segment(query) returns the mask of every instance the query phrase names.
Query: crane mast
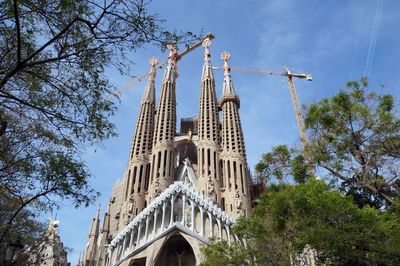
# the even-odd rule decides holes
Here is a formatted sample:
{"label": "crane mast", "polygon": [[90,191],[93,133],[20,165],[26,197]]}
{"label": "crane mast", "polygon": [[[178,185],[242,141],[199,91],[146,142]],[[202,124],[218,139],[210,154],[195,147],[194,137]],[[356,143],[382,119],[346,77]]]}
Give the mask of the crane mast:
{"label": "crane mast", "polygon": [[303,152],[308,142],[306,131],[303,118],[302,116],[298,98],[293,80],[293,77],[287,67],[285,68],[286,72],[285,76],[289,77],[288,78],[288,83],[289,89],[291,96],[296,119],[302,147]]}

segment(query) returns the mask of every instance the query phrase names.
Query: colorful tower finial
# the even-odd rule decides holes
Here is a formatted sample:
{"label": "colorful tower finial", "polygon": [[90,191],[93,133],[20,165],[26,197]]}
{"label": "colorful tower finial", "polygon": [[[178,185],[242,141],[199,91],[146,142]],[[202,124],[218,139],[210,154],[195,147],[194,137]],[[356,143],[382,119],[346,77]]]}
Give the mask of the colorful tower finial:
{"label": "colorful tower finial", "polygon": [[210,45],[211,47],[211,42],[209,38],[207,38],[203,41],[202,45],[205,49],[204,54],[204,63],[202,73],[202,80],[209,78],[213,80],[214,80],[213,73],[211,65],[211,57],[209,49]]}
{"label": "colorful tower finial", "polygon": [[224,62],[224,79],[222,96],[220,104],[222,106],[226,100],[232,100],[236,103],[238,107],[240,106],[240,102],[239,97],[238,97],[234,88],[232,80],[230,74],[230,68],[228,64],[228,62],[231,56],[229,52],[225,51],[221,54],[221,58]]}
{"label": "colorful tower finial", "polygon": [[222,52],[221,57],[221,58],[224,62],[224,74],[229,74],[230,72],[230,68],[228,64],[228,62],[231,56],[229,52],[226,51]]}
{"label": "colorful tower finial", "polygon": [[153,57],[149,60],[149,64],[153,67],[155,67],[157,65],[158,61],[159,60],[155,57]]}
{"label": "colorful tower finial", "polygon": [[203,41],[202,46],[205,47],[204,56],[204,61],[206,62],[210,62],[211,60],[210,52],[209,51],[209,47],[211,46],[211,42],[209,38],[207,38]]}
{"label": "colorful tower finial", "polygon": [[175,79],[178,75],[177,62],[177,50],[175,45],[171,44],[170,43],[167,47],[169,50],[168,64],[166,70],[163,81]]}

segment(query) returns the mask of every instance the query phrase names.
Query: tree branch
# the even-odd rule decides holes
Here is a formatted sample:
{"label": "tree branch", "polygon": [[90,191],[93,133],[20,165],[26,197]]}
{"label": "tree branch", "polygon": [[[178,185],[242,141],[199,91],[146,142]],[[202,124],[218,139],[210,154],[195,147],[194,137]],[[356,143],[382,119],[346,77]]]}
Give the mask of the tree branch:
{"label": "tree branch", "polygon": [[45,49],[56,40],[58,39],[70,29],[75,23],[80,22],[81,22],[89,27],[89,29],[94,36],[96,36],[96,35],[90,21],[77,17],[67,24],[59,33],[54,36],[39,48],[31,54],[25,59],[20,62],[16,67],[12,69],[7,73],[5,75],[2,79],[0,83],[0,88],[4,86],[10,78],[16,74],[20,69],[26,67],[26,64],[37,55]]}
{"label": "tree branch", "polygon": [[8,98],[16,101],[22,104],[31,108],[39,111],[45,114],[56,117],[56,118],[72,123],[77,123],[77,121],[74,121],[69,119],[64,116],[60,115],[37,106],[15,96],[7,92],[1,92],[4,96]]}
{"label": "tree branch", "polygon": [[49,193],[54,190],[55,186],[54,186],[49,190],[47,190],[37,194],[21,204],[21,205],[14,213],[8,221],[0,237],[0,243],[3,242],[4,239],[10,229],[12,224],[14,220],[21,211],[28,205],[37,199]]}
{"label": "tree branch", "polygon": [[21,33],[19,17],[18,11],[17,0],[13,0],[13,4],[15,23],[16,27],[17,39],[17,58],[16,67],[18,67],[21,61]]}

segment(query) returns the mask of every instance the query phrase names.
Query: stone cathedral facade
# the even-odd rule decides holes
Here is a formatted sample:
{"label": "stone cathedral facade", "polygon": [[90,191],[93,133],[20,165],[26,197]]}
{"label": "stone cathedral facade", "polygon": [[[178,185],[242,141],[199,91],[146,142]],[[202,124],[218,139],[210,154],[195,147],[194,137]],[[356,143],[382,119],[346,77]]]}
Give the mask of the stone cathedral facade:
{"label": "stone cathedral facade", "polygon": [[92,222],[86,247],[79,261],[78,265],[161,265],[198,265],[202,260],[200,249],[211,238],[221,239],[229,242],[237,241],[230,228],[237,217],[250,215],[251,207],[251,183],[246,158],[245,146],[239,112],[240,102],[234,88],[228,64],[230,55],[226,51],[222,55],[224,66],[224,78],[221,96],[217,101],[216,88],[209,49],[210,41],[206,39],[203,43],[205,50],[201,76],[200,97],[197,117],[182,119],[180,123],[180,131],[176,131],[176,107],[177,53],[174,47],[170,47],[170,52],[163,78],[157,108],[155,94],[156,58],[150,61],[151,69],[141,104],[141,108],[131,146],[128,163],[124,178],[118,181],[113,188],[109,205],[100,224],[100,209]]}

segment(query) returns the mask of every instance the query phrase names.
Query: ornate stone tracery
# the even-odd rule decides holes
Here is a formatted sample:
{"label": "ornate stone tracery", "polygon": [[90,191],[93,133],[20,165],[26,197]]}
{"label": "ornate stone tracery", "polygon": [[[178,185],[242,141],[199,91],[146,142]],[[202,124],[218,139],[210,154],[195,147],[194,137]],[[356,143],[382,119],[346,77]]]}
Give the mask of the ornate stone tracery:
{"label": "ornate stone tracery", "polygon": [[[122,262],[138,249],[149,245],[158,238],[169,231],[173,228],[180,228],[191,235],[207,244],[209,236],[223,236],[221,229],[226,233],[228,242],[233,241],[231,237],[231,230],[234,220],[228,216],[225,212],[210,200],[197,191],[194,187],[190,187],[181,181],[177,181],[171,185],[156,198],[117,235],[112,240],[108,249],[108,265],[118,265]],[[144,235],[139,232],[144,228],[148,228],[151,219],[153,219],[153,223],[158,225],[151,233],[148,229]],[[173,215],[176,205],[181,205],[180,212],[178,215]],[[169,219],[162,218],[156,222],[157,217],[156,213],[162,213],[162,217],[169,217]],[[205,221],[207,218],[211,221],[209,228],[205,228]],[[194,217],[199,213],[201,218],[200,221],[195,221]],[[218,225],[218,230],[214,233],[213,224]],[[171,215],[165,215],[169,208]],[[133,241],[134,236],[142,236]],[[185,203],[190,201],[190,205]]]}

